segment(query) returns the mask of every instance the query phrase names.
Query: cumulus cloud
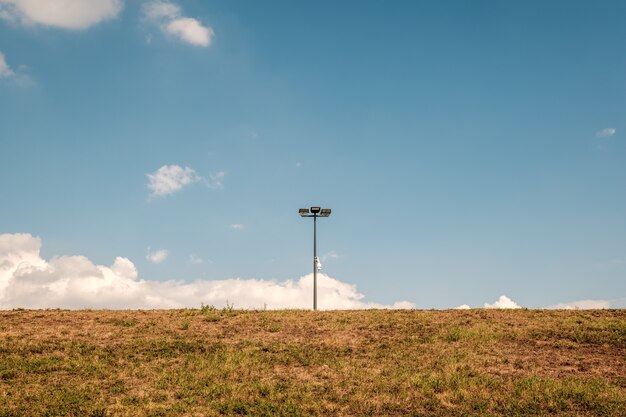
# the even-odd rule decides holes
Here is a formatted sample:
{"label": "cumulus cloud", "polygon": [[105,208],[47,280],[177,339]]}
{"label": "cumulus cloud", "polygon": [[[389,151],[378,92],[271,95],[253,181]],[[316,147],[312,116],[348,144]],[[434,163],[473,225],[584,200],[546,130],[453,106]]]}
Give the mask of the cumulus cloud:
{"label": "cumulus cloud", "polygon": [[[41,240],[29,234],[1,234],[0,239],[0,308],[88,308],[139,309],[199,307],[201,303],[221,307],[225,306],[227,301],[239,308],[310,308],[313,280],[312,273],[295,280],[280,282],[270,280],[248,279],[198,280],[192,282],[147,280],[138,278],[138,271],[128,258],[117,257],[111,266],[96,265],[84,256],[62,256],[46,260],[40,256]],[[404,301],[386,305],[364,301],[364,295],[358,292],[355,286],[335,279],[323,274],[318,274],[319,307],[323,309],[415,308],[414,304]]]}
{"label": "cumulus cloud", "polygon": [[596,136],[602,138],[608,138],[614,136],[617,130],[615,129],[617,128],[604,128],[596,133]]}
{"label": "cumulus cloud", "polygon": [[464,310],[471,309],[471,307],[469,305],[465,304],[459,306],[454,308],[455,309],[460,310]]}
{"label": "cumulus cloud", "polygon": [[484,308],[503,309],[517,309],[522,307],[519,305],[505,295],[501,295],[498,300],[491,304],[487,303],[484,304]]}
{"label": "cumulus cloud", "polygon": [[144,4],[143,9],[144,16],[146,20],[158,26],[163,33],[178,38],[183,41],[195,46],[206,47],[210,45],[214,32],[212,28],[204,25],[198,20],[193,18],[183,16],[181,9],[178,5],[165,1],[153,1],[148,3]]}
{"label": "cumulus cloud", "polygon": [[14,71],[11,69],[6,61],[4,54],[0,51],[0,78],[7,78],[11,77],[15,75]]}
{"label": "cumulus cloud", "polygon": [[164,249],[160,249],[162,250],[158,250],[151,252],[150,251],[146,257],[146,259],[152,263],[157,264],[158,264],[166,260],[169,255],[169,251]]}
{"label": "cumulus cloud", "polygon": [[146,174],[149,181],[147,186],[151,192],[151,196],[164,196],[175,193],[180,190],[185,186],[190,185],[202,179],[191,167],[181,167],[177,165],[164,165],[152,174]]}
{"label": "cumulus cloud", "polygon": [[611,300],[600,300],[588,299],[586,300],[579,300],[565,303],[561,303],[548,307],[550,309],[563,309],[567,310],[588,309],[606,309],[611,308]]}
{"label": "cumulus cloud", "polygon": [[81,30],[97,24],[103,21],[115,18],[123,8],[123,0],[0,0],[0,18],[26,26],[35,25],[41,25],[73,30]]}

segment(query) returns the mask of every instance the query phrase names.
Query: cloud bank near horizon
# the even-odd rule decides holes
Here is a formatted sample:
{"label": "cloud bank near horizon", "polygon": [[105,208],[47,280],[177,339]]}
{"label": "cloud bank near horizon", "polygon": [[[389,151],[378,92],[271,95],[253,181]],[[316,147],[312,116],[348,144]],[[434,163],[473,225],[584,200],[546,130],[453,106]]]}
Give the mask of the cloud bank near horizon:
{"label": "cloud bank near horizon", "polygon": [[[135,265],[127,258],[117,257],[111,266],[96,265],[84,256],[61,256],[46,260],[40,256],[41,239],[28,234],[1,234],[0,239],[0,309],[22,308],[119,309],[198,308],[202,303],[222,308],[228,302],[238,308],[254,308],[283,309],[287,308],[310,309],[312,289],[312,274],[306,275],[297,280],[288,280],[283,282],[255,279],[198,280],[189,282],[140,279]],[[355,285],[346,283],[322,274],[318,274],[319,309],[416,308],[413,303],[402,301],[387,305],[364,301],[364,295],[358,292]]]}
{"label": "cloud bank near horizon", "polygon": [[501,295],[498,300],[493,303],[484,303],[484,308],[489,309],[518,309],[522,307],[505,295]]}
{"label": "cloud bank near horizon", "polygon": [[[491,303],[484,303],[482,308],[487,309],[518,309],[522,308],[522,307],[505,295],[501,295],[495,302]],[[457,310],[466,310],[473,308],[467,304],[463,304],[453,308]]]}
{"label": "cloud bank near horizon", "polygon": [[[579,300],[560,303],[546,307],[544,309],[580,310],[595,309],[625,308],[626,303],[626,298],[618,298],[613,300],[591,299]],[[524,307],[520,305],[505,295],[501,295],[494,303],[484,303],[482,308],[487,309],[519,309]],[[463,310],[471,309],[474,307],[464,304],[452,309]]]}
{"label": "cloud bank near horizon", "polygon": [[568,310],[591,309],[608,309],[613,307],[612,305],[613,303],[609,300],[586,299],[584,300],[580,300],[569,302],[561,303],[548,307],[548,309],[561,309]]}
{"label": "cloud bank near horizon", "polygon": [[[298,279],[279,282],[272,280],[235,278],[218,280],[166,281],[139,279],[136,266],[126,257],[117,257],[111,266],[97,265],[84,256],[61,256],[46,260],[40,256],[41,239],[30,234],[0,234],[0,309],[24,308],[111,309],[143,309],[198,308],[202,303],[220,308],[229,303],[237,308],[258,309],[307,309],[311,308],[312,273]],[[408,301],[399,301],[389,305],[366,301],[355,285],[343,282],[323,274],[318,274],[318,296],[320,310],[377,308],[414,309],[416,305]],[[593,300],[589,299],[555,304],[547,309],[595,309],[618,308],[625,300]],[[517,303],[503,294],[493,303],[484,303],[483,309],[522,308]],[[470,309],[469,305],[464,304],[457,309]]]}

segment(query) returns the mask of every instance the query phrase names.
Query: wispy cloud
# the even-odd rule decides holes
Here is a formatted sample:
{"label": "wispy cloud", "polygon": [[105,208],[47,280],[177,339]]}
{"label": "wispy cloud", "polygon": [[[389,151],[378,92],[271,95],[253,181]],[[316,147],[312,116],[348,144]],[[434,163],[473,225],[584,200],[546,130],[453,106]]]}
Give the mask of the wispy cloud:
{"label": "wispy cloud", "polygon": [[0,0],[0,18],[7,21],[25,26],[40,25],[73,30],[85,29],[106,20],[115,18],[123,8],[123,0]]}
{"label": "wispy cloud", "polygon": [[0,78],[7,78],[12,77],[16,74],[15,73],[10,67],[6,61],[4,54],[0,51]]}
{"label": "wispy cloud", "polygon": [[4,54],[0,51],[0,81],[5,81],[15,85],[22,86],[31,86],[35,84],[33,80],[28,73],[28,68],[24,65],[19,65],[15,71],[8,63]]}
{"label": "wispy cloud", "polygon": [[211,27],[203,25],[199,20],[192,18],[183,16],[180,6],[170,2],[164,1],[153,1],[143,5],[143,13],[146,20],[158,26],[163,33],[177,38],[192,45],[202,47],[208,47],[214,35],[214,31]]}
{"label": "wispy cloud", "polygon": [[321,256],[321,261],[324,262],[328,261],[329,260],[335,260],[340,259],[340,255],[335,251],[330,251],[328,252],[327,252]]}
{"label": "wispy cloud", "polygon": [[603,138],[607,138],[611,137],[615,135],[617,131],[616,128],[605,128],[597,132],[596,133],[596,137]]}
{"label": "wispy cloud", "polygon": [[37,84],[35,81],[28,73],[28,67],[25,65],[18,65],[17,69],[13,69],[8,63],[3,53],[0,51],[0,83],[4,82],[20,87],[31,87]]}
{"label": "wispy cloud", "polygon": [[242,230],[246,227],[242,224],[231,224],[229,227],[234,230]]}
{"label": "wispy cloud", "polygon": [[146,259],[152,263],[157,264],[161,263],[166,260],[169,255],[169,251],[164,249],[159,249],[161,250],[157,250],[150,252],[146,255]]}
{"label": "wispy cloud", "polygon": [[[41,240],[29,234],[2,234],[0,238],[0,309],[21,308],[86,308],[141,309],[199,307],[202,303],[222,307],[228,301],[238,308],[310,308],[313,280],[312,273],[298,279],[279,282],[271,280],[247,279],[199,280],[188,282],[139,279],[135,265],[127,258],[117,257],[111,266],[96,265],[84,256],[62,256],[46,260],[40,256]],[[364,295],[358,292],[355,286],[318,273],[318,291],[319,307],[323,309],[406,308],[416,308],[413,303],[402,301],[387,305],[364,301]]]}
{"label": "wispy cloud", "polygon": [[203,258],[200,257],[195,254],[190,254],[189,257],[189,262],[193,263],[191,264],[199,265],[204,263],[204,262]]}
{"label": "wispy cloud", "polygon": [[222,189],[223,187],[223,182],[226,174],[222,171],[220,171],[209,175],[209,178],[205,179],[205,182],[208,187],[214,189]]}
{"label": "wispy cloud", "polygon": [[485,303],[483,308],[492,309],[518,309],[522,307],[519,305],[505,295],[501,295],[498,300],[493,303]]}

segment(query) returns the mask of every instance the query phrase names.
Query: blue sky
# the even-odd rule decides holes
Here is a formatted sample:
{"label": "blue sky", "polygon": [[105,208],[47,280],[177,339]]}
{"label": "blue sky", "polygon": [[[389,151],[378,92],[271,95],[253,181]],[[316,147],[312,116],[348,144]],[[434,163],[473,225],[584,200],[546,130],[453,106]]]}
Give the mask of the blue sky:
{"label": "blue sky", "polygon": [[[117,255],[129,259],[145,280],[295,280],[311,271],[312,223],[297,216],[297,208],[318,205],[333,208],[332,216],[317,223],[324,274],[354,286],[370,300],[385,304],[407,299],[419,308],[449,308],[464,304],[480,306],[505,294],[520,305],[533,308],[585,300],[603,300],[615,306],[626,306],[626,25],[626,3],[619,1],[431,2],[155,1],[73,0],[74,8],[39,10],[27,0],[0,0],[0,234],[28,233],[41,239],[41,258],[81,254],[97,265],[112,265]],[[150,179],[163,166],[166,180],[178,166],[177,187],[159,194],[149,188]]]}

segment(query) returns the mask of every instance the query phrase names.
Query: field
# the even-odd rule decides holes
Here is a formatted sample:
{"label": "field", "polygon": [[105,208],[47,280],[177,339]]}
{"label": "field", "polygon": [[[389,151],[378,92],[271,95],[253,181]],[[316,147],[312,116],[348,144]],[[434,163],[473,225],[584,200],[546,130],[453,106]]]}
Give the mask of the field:
{"label": "field", "polygon": [[246,311],[205,307],[197,309],[146,311],[113,311],[17,310],[0,312],[0,416],[212,416],[216,415],[295,416],[405,416],[528,416],[539,415],[604,416],[626,416],[626,310],[582,311],[491,310],[441,311]]}

